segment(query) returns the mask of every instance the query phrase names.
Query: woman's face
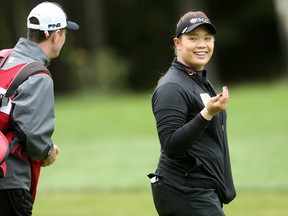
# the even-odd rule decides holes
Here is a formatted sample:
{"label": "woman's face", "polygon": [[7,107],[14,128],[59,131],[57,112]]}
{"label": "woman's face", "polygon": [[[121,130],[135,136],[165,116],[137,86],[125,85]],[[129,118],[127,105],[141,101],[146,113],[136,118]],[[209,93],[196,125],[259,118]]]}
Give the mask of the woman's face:
{"label": "woman's face", "polygon": [[214,37],[209,30],[205,25],[201,25],[190,32],[186,34],[184,34],[178,38],[174,38],[174,42],[176,50],[177,56],[177,60],[185,65],[193,68],[198,71],[203,70],[205,65],[207,64],[211,57],[213,53],[214,47]]}

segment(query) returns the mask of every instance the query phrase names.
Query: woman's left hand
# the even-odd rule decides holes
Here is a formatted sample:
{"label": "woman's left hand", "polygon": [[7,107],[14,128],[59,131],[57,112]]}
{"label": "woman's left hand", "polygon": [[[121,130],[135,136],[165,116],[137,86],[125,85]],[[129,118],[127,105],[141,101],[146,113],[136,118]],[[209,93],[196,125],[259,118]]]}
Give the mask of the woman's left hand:
{"label": "woman's left hand", "polygon": [[[208,101],[206,106],[203,111],[201,111],[203,117],[208,120],[212,119],[212,117],[222,110],[226,109],[227,106],[229,101],[229,92],[227,86],[223,86],[225,87],[222,87],[223,92],[214,97],[213,97]],[[205,113],[206,110],[206,115]]]}

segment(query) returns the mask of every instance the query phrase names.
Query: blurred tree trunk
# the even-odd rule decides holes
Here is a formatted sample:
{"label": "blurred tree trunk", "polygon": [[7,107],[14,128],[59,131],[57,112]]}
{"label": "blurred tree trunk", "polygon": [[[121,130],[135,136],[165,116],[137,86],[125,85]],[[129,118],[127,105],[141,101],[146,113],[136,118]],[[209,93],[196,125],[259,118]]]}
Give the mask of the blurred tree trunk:
{"label": "blurred tree trunk", "polygon": [[[179,18],[187,12],[190,11],[202,11],[207,15],[210,20],[211,18],[209,11],[208,2],[204,0],[193,0],[195,1],[187,0],[179,0],[178,8]],[[208,73],[208,77],[214,85],[217,85],[219,82],[219,74],[217,68],[217,52],[214,52],[212,59],[210,61],[205,68],[207,69]],[[212,20],[211,20],[212,22],[214,21]]]}
{"label": "blurred tree trunk", "polygon": [[[26,39],[27,27],[27,18],[29,13],[32,8],[28,8],[27,3],[26,1],[18,0],[12,0],[12,7],[13,9],[9,11],[9,16],[13,21],[13,25],[14,29],[12,30],[13,32],[14,40],[17,40],[18,42],[19,37],[25,37]],[[32,6],[33,8],[36,4]]]}
{"label": "blurred tree trunk", "polygon": [[4,28],[1,30],[0,39],[0,49],[9,48],[10,48],[14,47],[20,37],[25,37],[26,39],[27,29],[26,20],[29,13],[31,9],[37,5],[38,4],[34,1],[30,0],[22,1],[24,0],[5,0],[5,4],[4,0],[0,2],[3,3],[1,7],[0,8],[0,25]]}
{"label": "blurred tree trunk", "polygon": [[0,25],[3,27],[1,31],[0,38],[0,49],[8,48],[12,48],[18,40],[19,37],[21,36],[25,37],[26,29],[26,18],[28,14],[26,14],[26,3],[25,1],[17,0],[10,0],[9,3],[5,4],[5,7],[3,6],[0,7]]}
{"label": "blurred tree trunk", "polygon": [[274,0],[275,9],[277,14],[279,31],[279,37],[281,45],[282,50],[282,58],[281,58],[283,66],[283,70],[284,74],[288,75],[288,63],[286,59],[288,55],[288,12],[287,14],[288,8],[288,1],[286,0]]}
{"label": "blurred tree trunk", "polygon": [[106,27],[104,24],[105,20],[103,20],[105,16],[103,13],[104,13],[103,4],[102,0],[86,0],[84,6],[84,10],[86,29],[85,27],[86,32],[87,30],[85,39],[87,40],[90,51],[94,51],[104,46],[105,46],[106,42],[105,38]]}

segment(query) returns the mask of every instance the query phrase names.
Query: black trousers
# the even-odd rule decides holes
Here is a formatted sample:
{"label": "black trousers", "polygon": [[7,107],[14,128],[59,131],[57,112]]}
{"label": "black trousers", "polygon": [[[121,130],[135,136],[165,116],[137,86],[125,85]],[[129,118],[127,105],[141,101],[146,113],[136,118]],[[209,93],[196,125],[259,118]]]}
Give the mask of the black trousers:
{"label": "black trousers", "polygon": [[154,204],[159,216],[223,216],[225,215],[222,209],[222,205],[217,194],[214,189],[195,188],[188,184],[180,183],[162,174],[155,182],[151,182],[152,191]]}
{"label": "black trousers", "polygon": [[32,197],[29,191],[22,189],[9,189],[5,190],[0,190],[0,215],[7,216],[30,216],[32,215],[33,201]]}

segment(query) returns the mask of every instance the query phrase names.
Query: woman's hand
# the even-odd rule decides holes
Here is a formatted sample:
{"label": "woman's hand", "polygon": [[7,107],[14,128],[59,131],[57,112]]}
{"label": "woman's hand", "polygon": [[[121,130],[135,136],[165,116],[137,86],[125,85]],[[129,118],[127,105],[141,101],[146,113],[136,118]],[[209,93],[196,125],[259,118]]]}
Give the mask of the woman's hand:
{"label": "woman's hand", "polygon": [[227,106],[229,101],[229,94],[227,86],[224,86],[223,88],[222,86],[223,92],[214,97],[213,97],[208,101],[206,106],[201,112],[202,115],[205,119],[210,120],[211,120],[214,115],[223,110],[226,109]]}

